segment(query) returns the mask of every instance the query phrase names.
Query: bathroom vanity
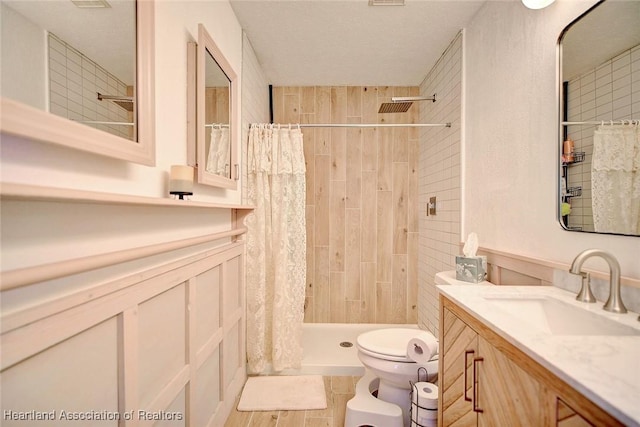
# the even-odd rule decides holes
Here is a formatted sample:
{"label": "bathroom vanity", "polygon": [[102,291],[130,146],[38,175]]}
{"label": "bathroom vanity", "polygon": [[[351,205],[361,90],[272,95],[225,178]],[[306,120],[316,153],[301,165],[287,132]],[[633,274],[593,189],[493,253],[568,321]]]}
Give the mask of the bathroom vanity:
{"label": "bathroom vanity", "polygon": [[602,311],[601,303],[587,304],[576,302],[573,294],[551,286],[438,286],[440,293],[440,309],[439,426],[496,426],[509,425],[532,426],[640,426],[640,411],[637,404],[640,395],[640,325],[633,314],[612,314]]}

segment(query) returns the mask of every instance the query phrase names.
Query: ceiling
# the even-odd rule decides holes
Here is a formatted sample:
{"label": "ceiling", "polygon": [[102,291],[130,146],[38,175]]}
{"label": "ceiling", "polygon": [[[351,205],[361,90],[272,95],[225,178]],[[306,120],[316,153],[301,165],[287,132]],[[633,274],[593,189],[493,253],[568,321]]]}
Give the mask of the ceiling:
{"label": "ceiling", "polygon": [[405,6],[369,6],[367,0],[230,0],[231,6],[252,45],[270,83],[277,86],[379,85],[418,86],[458,32],[468,24],[485,0],[406,0]]}

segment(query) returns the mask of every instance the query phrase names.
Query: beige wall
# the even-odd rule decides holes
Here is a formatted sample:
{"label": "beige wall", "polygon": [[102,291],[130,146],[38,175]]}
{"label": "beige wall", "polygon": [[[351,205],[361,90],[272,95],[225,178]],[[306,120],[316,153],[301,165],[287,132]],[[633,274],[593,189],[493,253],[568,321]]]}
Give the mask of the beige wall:
{"label": "beige wall", "polygon": [[[417,323],[418,179],[418,130],[414,128],[378,128],[303,128],[305,155],[307,166],[307,283],[305,309],[305,322],[389,323]],[[283,124],[298,123],[416,123],[419,116],[419,103],[414,104],[407,113],[377,114],[380,104],[395,96],[418,95],[418,88],[396,87],[278,87],[274,88],[274,122]]]}

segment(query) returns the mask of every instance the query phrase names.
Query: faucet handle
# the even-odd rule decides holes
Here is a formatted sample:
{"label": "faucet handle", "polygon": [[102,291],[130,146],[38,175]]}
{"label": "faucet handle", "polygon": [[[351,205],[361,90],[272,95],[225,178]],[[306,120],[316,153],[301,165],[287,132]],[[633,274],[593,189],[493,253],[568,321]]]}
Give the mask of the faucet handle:
{"label": "faucet handle", "polygon": [[591,303],[595,303],[597,301],[591,290],[590,285],[590,273],[584,272],[579,273],[582,278],[582,284],[581,288],[576,297],[576,300],[583,302]]}

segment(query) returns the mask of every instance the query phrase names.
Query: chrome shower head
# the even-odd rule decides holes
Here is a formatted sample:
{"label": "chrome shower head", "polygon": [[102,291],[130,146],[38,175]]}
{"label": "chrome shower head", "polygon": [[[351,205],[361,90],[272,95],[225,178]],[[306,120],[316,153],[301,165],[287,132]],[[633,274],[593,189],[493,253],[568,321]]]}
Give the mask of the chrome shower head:
{"label": "chrome shower head", "polygon": [[422,97],[418,96],[414,97],[392,97],[392,103],[382,103],[377,113],[403,113],[408,111],[408,110],[415,101],[425,101],[429,100],[435,103],[436,99],[436,93],[431,97]]}
{"label": "chrome shower head", "polygon": [[413,102],[392,102],[390,103],[382,103],[379,108],[378,113],[402,113],[407,112],[410,107],[412,106]]}

